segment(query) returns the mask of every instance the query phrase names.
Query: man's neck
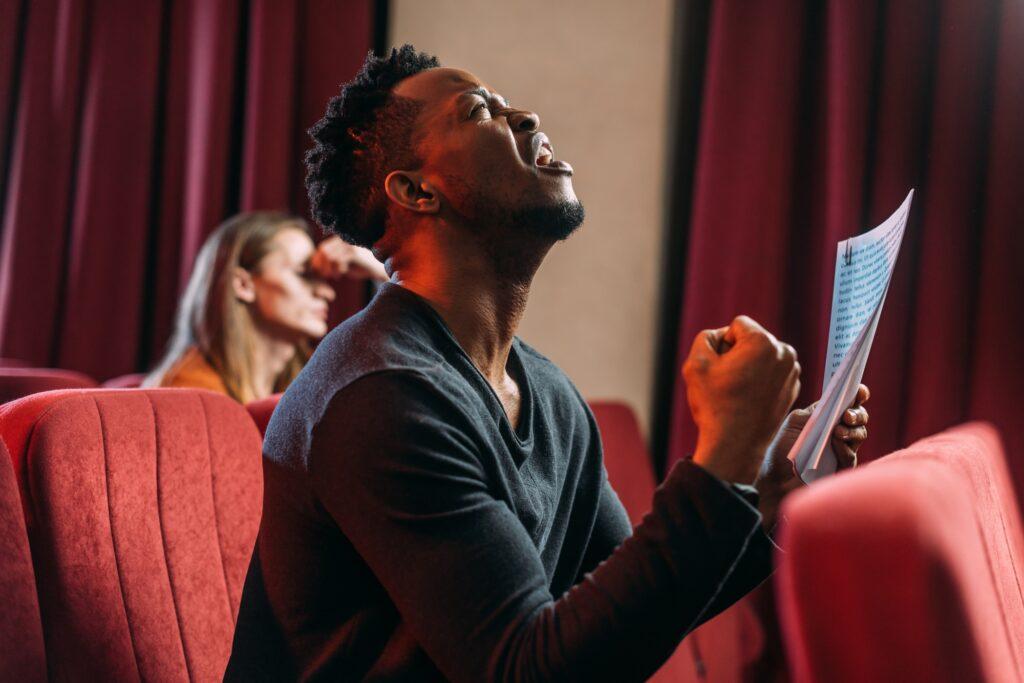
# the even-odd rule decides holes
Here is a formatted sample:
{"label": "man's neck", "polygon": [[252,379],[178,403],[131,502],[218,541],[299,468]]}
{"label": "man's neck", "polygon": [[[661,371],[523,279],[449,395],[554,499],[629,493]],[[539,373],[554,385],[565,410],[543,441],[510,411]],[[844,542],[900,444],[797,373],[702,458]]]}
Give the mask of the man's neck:
{"label": "man's neck", "polygon": [[431,244],[416,245],[415,257],[406,259],[397,258],[392,261],[393,281],[426,299],[441,316],[467,355],[492,385],[499,386],[506,381],[506,366],[511,346],[526,306],[532,279],[546,252],[527,254],[520,253],[514,259],[506,253],[496,256],[490,248],[443,249]]}

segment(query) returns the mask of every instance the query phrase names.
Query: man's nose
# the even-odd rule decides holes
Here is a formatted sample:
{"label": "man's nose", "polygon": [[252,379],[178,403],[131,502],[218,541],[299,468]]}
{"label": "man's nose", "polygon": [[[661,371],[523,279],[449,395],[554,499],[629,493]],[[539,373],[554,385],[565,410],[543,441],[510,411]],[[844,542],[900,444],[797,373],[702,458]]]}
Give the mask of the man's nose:
{"label": "man's nose", "polygon": [[517,110],[508,114],[508,119],[510,127],[516,132],[530,132],[538,129],[540,121],[539,116],[535,113],[527,111]]}

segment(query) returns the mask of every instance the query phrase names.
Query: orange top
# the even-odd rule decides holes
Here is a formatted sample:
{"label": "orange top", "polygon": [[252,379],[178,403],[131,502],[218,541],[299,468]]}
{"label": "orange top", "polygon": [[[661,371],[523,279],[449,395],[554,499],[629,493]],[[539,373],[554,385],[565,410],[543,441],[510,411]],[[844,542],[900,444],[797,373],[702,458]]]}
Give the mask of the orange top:
{"label": "orange top", "polygon": [[230,395],[221,377],[196,347],[192,347],[183,354],[180,360],[171,367],[163,376],[158,386],[167,387],[202,388],[226,395]]}

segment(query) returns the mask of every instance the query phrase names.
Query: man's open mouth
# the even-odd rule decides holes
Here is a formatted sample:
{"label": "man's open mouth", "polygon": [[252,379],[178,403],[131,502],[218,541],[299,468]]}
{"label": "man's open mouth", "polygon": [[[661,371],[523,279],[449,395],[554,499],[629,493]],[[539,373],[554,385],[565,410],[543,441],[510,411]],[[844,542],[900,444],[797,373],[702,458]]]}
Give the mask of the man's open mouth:
{"label": "man's open mouth", "polygon": [[542,142],[538,151],[535,161],[537,166],[548,166],[553,160],[553,152],[549,143]]}
{"label": "man's open mouth", "polygon": [[540,170],[572,174],[572,167],[567,163],[563,161],[555,159],[552,146],[546,136],[539,132],[532,140],[532,146],[534,154],[534,164]]}

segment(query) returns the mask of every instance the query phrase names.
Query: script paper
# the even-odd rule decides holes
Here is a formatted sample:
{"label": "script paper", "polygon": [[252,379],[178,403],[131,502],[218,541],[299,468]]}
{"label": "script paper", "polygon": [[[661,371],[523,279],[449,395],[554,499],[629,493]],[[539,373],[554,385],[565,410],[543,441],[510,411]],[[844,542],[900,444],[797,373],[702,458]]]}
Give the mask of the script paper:
{"label": "script paper", "polygon": [[843,412],[853,402],[861,381],[905,230],[913,195],[912,189],[900,207],[885,221],[873,230],[838,243],[829,337],[821,398],[790,452],[789,456],[803,480],[808,483],[836,471],[837,461],[831,449],[831,435]]}

